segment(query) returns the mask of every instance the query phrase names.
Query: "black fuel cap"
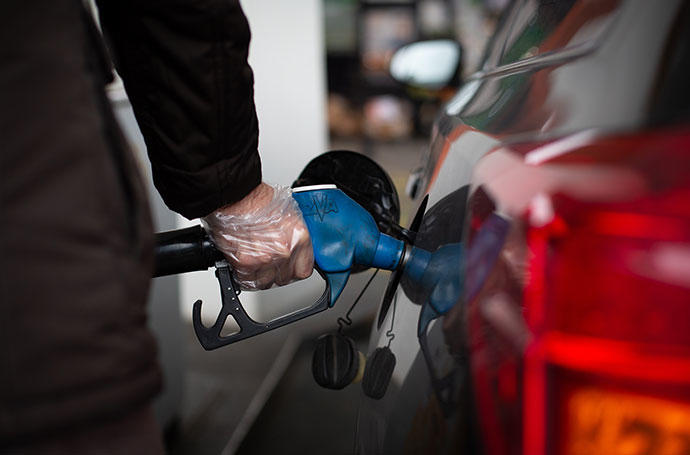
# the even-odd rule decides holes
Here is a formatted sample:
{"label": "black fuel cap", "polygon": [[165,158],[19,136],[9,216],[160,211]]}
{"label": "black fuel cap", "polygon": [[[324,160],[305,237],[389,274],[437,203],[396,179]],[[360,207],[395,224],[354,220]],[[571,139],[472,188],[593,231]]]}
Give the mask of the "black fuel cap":
{"label": "black fuel cap", "polygon": [[325,388],[338,390],[343,388],[350,384],[356,377],[359,367],[359,355],[354,342],[351,338],[337,333],[323,335],[316,340],[316,346],[312,361],[312,370],[315,381],[321,386]]}
{"label": "black fuel cap", "polygon": [[390,382],[396,363],[396,359],[389,347],[379,347],[369,356],[363,378],[362,383],[362,388],[365,395],[374,399],[381,399],[385,394]]}

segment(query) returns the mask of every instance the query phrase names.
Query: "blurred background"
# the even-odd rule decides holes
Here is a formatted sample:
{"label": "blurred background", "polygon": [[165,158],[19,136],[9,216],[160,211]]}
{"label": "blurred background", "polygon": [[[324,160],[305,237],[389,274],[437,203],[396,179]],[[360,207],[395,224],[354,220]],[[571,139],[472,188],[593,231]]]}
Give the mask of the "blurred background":
{"label": "blurred background", "polygon": [[[250,59],[255,75],[255,94],[260,126],[260,147],[265,181],[289,186],[309,160],[327,150],[346,149],[362,152],[381,164],[392,177],[401,198],[403,226],[412,210],[404,189],[408,175],[420,162],[437,108],[455,92],[453,86],[431,91],[411,90],[393,80],[387,71],[391,56],[400,46],[423,39],[448,38],[462,43],[461,70],[456,80],[475,71],[484,46],[508,0],[428,0],[412,1],[320,0],[254,0],[241,2],[252,28]],[[202,351],[190,325],[192,303],[199,298],[204,301],[203,320],[212,321],[221,303],[218,286],[212,271],[154,279],[150,304],[150,323],[158,338],[161,364],[165,374],[165,387],[156,404],[157,417],[166,437],[169,451],[174,454],[263,453],[352,453],[359,390],[356,386],[337,393],[319,388],[311,377],[311,355],[315,338],[337,328],[336,319],[347,311],[369,276],[369,271],[353,277],[335,309],[265,335],[210,352]],[[261,293],[244,293],[239,297],[255,320],[267,320],[310,304],[322,291],[323,281],[315,275],[308,281]],[[141,160],[142,170],[149,180],[151,200],[158,232],[192,224],[167,209],[152,186],[144,145],[122,85],[116,81],[108,90],[119,120]],[[348,331],[366,354],[369,329],[389,275],[380,272],[352,314],[354,322]]]}

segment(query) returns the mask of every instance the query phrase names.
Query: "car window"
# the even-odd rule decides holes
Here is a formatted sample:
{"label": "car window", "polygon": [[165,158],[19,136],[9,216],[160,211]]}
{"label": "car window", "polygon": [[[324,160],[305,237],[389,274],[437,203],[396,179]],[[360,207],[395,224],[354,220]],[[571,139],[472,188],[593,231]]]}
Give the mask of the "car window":
{"label": "car window", "polygon": [[502,66],[549,52],[556,51],[598,40],[614,18],[621,0],[526,0],[521,2],[510,17],[511,22],[505,25],[507,31],[502,47],[501,56],[496,66]]}

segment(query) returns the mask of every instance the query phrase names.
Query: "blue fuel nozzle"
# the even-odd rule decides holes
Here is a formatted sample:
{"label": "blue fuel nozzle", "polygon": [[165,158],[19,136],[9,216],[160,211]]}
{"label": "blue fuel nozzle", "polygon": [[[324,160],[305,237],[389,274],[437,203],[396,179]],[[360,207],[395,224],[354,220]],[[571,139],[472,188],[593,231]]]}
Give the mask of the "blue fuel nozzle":
{"label": "blue fuel nozzle", "polygon": [[[394,270],[400,266],[405,250],[404,242],[379,232],[376,222],[366,210],[333,185],[320,185],[293,189],[293,196],[299,205],[311,237],[317,271],[324,277],[327,286],[321,296],[308,307],[266,322],[257,322],[247,313],[239,299],[239,293],[232,277],[232,270],[200,226],[187,229],[158,234],[156,250],[157,265],[155,275],[160,276],[215,267],[220,287],[222,304],[213,326],[205,326],[201,320],[201,300],[196,301],[193,306],[192,319],[194,330],[204,349],[212,350],[283,326],[315,314],[333,306],[343,290],[354,267],[372,267]],[[239,331],[226,335],[222,334],[225,322],[229,316],[233,318],[239,327]]]}
{"label": "blue fuel nozzle", "polygon": [[340,295],[354,266],[374,267],[393,271],[400,265],[405,249],[405,243],[380,232],[372,215],[332,184],[293,188],[293,197],[298,203],[311,237],[315,261],[317,270],[324,276],[330,286],[329,306],[333,306]]}

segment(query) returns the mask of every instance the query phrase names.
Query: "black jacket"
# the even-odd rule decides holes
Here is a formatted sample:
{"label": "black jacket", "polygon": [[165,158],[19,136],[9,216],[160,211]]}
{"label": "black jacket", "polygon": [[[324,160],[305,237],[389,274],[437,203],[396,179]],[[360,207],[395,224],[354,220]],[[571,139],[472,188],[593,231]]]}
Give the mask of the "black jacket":
{"label": "black jacket", "polygon": [[147,145],[155,184],[168,206],[188,218],[203,216],[222,206],[240,200],[262,180],[258,151],[258,127],[253,97],[253,73],[247,61],[250,32],[247,21],[237,0],[99,0],[100,19]]}
{"label": "black jacket", "polygon": [[[152,265],[152,231],[145,191],[137,174],[137,167],[119,130],[103,89],[109,74],[98,34],[79,0],[1,0],[0,5],[0,299],[0,453],[7,453],[7,446],[79,430],[128,414],[150,401],[161,385],[155,343],[147,326],[145,306]],[[148,147],[157,186],[170,207],[190,218],[203,215],[241,198],[261,180],[257,151],[257,123],[252,97],[252,74],[246,62],[249,28],[237,1],[182,0],[101,0],[101,23],[110,41]]]}

